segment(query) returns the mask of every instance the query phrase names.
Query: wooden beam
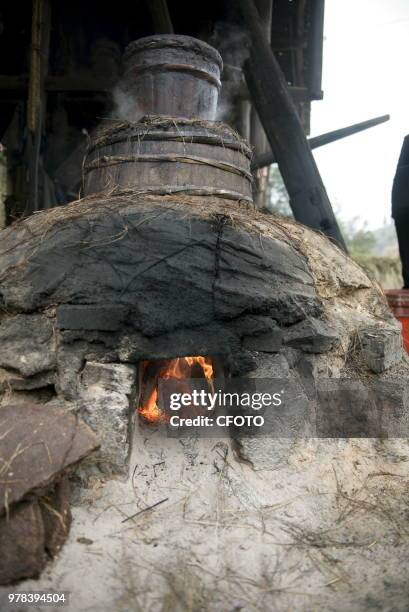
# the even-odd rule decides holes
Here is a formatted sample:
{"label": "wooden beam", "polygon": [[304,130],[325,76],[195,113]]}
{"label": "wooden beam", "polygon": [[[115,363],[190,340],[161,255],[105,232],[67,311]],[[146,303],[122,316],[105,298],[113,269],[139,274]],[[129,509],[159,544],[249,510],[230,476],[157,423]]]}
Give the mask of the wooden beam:
{"label": "wooden beam", "polygon": [[[96,78],[91,75],[87,76],[49,76],[44,78],[44,89],[49,92],[105,92],[110,91],[115,84],[114,80],[100,77]],[[20,76],[0,75],[0,90],[19,91],[26,91],[30,79],[26,76]]]}
{"label": "wooden beam", "polygon": [[323,95],[322,90],[322,73],[323,51],[323,38],[324,18],[325,0],[314,0],[310,3],[311,11],[310,26],[308,36],[307,58],[308,62],[307,71],[307,85],[312,99],[322,99]]}
{"label": "wooden beam", "polygon": [[[390,119],[390,115],[384,115],[362,122],[358,123],[322,134],[308,139],[309,147],[313,149],[326,145],[354,134],[378,125],[387,121]],[[270,151],[257,157],[252,161],[252,170],[267,166],[277,162],[274,152]]]}
{"label": "wooden beam", "polygon": [[[111,92],[115,84],[115,80],[90,75],[88,76],[49,76],[45,78],[44,85],[44,89],[48,92],[53,93],[80,93],[82,92],[107,94]],[[28,77],[15,75],[0,75],[0,91],[21,92],[25,93],[28,86]],[[310,100],[308,89],[304,87],[288,86],[289,91],[292,98],[295,102],[305,102]],[[234,94],[240,100],[249,100],[248,88],[244,84],[235,85]]]}
{"label": "wooden beam", "polygon": [[244,70],[252,101],[257,109],[271,147],[275,154],[289,197],[292,210],[296,220],[324,233],[346,250],[346,246],[339,228],[323,183],[288,89],[286,81],[262,28],[257,10],[252,0],[237,0],[250,35],[251,43],[250,58],[245,62]]}

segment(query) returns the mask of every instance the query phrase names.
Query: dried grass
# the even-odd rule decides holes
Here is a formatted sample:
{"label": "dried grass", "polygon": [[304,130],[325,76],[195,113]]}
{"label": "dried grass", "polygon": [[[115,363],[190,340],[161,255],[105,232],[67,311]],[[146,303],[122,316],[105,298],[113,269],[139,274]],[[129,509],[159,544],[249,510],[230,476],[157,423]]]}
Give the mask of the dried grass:
{"label": "dried grass", "polygon": [[[210,220],[225,218],[231,226],[239,230],[280,239],[297,247],[298,223],[290,221],[283,221],[271,215],[260,212],[252,204],[223,197],[190,195],[182,192],[174,195],[164,195],[145,190],[126,189],[115,187],[115,188],[80,199],[67,205],[39,212],[26,219],[18,221],[3,232],[3,251],[0,247],[0,256],[5,256],[26,244],[33,243],[38,246],[46,237],[50,231],[64,228],[68,222],[77,222],[88,223],[93,220],[114,216],[123,217],[123,227],[127,227],[125,216],[130,207],[138,206],[140,210],[140,224],[149,223],[153,212],[155,218],[159,215],[176,214],[180,218],[198,218]],[[118,240],[121,236],[114,236],[113,239]]]}
{"label": "dried grass", "polygon": [[122,140],[126,141],[134,139],[142,140],[160,131],[160,138],[167,138],[166,130],[173,129],[179,135],[181,140],[191,141],[193,134],[184,132],[183,128],[190,128],[190,130],[200,130],[196,136],[214,137],[227,146],[234,143],[247,157],[251,158],[252,152],[247,143],[234,129],[224,123],[194,119],[185,119],[177,117],[149,115],[136,122],[130,122],[112,119],[106,120],[95,132],[89,146],[88,152],[98,147],[102,147]]}

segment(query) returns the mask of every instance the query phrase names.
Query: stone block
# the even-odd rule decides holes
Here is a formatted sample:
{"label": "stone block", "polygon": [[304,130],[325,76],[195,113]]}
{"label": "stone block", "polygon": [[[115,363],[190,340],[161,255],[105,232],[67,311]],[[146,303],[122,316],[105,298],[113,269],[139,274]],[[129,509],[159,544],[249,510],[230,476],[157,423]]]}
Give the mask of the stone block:
{"label": "stone block", "polygon": [[358,338],[362,356],[367,367],[373,372],[380,373],[397,364],[402,360],[403,353],[401,332],[398,327],[394,328],[378,327],[373,326],[359,331]]}
{"label": "stone block", "polygon": [[130,397],[136,382],[136,367],[124,364],[111,364],[91,362],[87,362],[82,373],[81,382],[79,386],[79,398],[78,403],[80,412],[84,419],[97,434],[101,440],[101,445],[97,460],[99,469],[105,474],[120,473],[126,473],[130,445],[129,434],[131,413],[134,408],[131,404]]}
{"label": "stone block", "polygon": [[[277,469],[287,463],[297,439],[311,435],[313,431],[313,421],[310,409],[310,403],[299,381],[290,375],[285,378],[278,375],[282,369],[278,362],[282,360],[275,359],[277,372],[272,372],[271,378],[283,378],[279,387],[282,395],[283,404],[277,409],[269,407],[262,412],[264,420],[263,431],[258,434],[255,428],[250,428],[245,436],[246,428],[242,427],[232,430],[232,436],[237,444],[237,449],[240,457],[251,464],[255,470],[268,470]],[[255,372],[257,379],[266,378],[265,369]],[[264,385],[260,385],[259,390],[265,390]],[[276,358],[282,355],[275,355]]]}
{"label": "stone block", "polygon": [[275,328],[270,331],[252,336],[245,336],[243,339],[243,347],[248,350],[250,350],[268,353],[275,353],[279,352],[282,346],[283,336],[282,330],[276,324]]}
{"label": "stone block", "polygon": [[82,341],[75,341],[70,344],[62,343],[58,346],[57,353],[57,367],[58,375],[56,383],[56,389],[58,394],[66,400],[75,400],[78,395],[79,374],[85,361],[85,355],[89,345]]}
{"label": "stone block", "polygon": [[100,305],[80,305],[66,304],[57,307],[57,325],[59,329],[70,330],[85,330],[116,331],[120,329],[126,318],[127,314],[127,308],[116,304]]}
{"label": "stone block", "polygon": [[55,371],[47,372],[43,372],[26,378],[15,373],[0,368],[0,391],[11,389],[18,391],[27,391],[40,389],[54,385],[56,377]]}
{"label": "stone block", "polygon": [[104,363],[92,362],[88,361],[85,366],[82,373],[81,379],[83,387],[88,389],[95,385],[106,391],[113,391],[129,395],[132,391],[136,378],[136,367],[128,364]]}
{"label": "stone block", "polygon": [[315,318],[309,318],[286,329],[284,335],[284,343],[289,346],[300,349],[309,353],[323,353],[331,350],[339,339],[337,333],[332,329],[325,322]]}
{"label": "stone block", "polygon": [[44,526],[38,500],[29,502],[22,502],[10,511],[9,516],[3,515],[0,519],[0,585],[6,585],[21,579],[37,577],[45,566],[47,559],[44,547],[45,539]]}
{"label": "stone block", "polygon": [[0,327],[0,367],[11,368],[26,377],[54,369],[56,364],[56,355],[53,325],[51,320],[44,315],[18,315],[13,318],[2,321]]}
{"label": "stone block", "polygon": [[185,355],[225,355],[238,352],[240,348],[240,337],[231,329],[215,323],[202,328],[178,330],[170,333],[155,337],[148,337],[136,332],[123,334],[119,344],[118,354],[120,360],[134,362],[149,359],[170,359]]}
{"label": "stone block", "polygon": [[228,323],[229,327],[233,328],[241,336],[250,336],[262,334],[277,329],[277,322],[270,317],[262,315],[245,315],[234,320]]}
{"label": "stone block", "polygon": [[[78,417],[55,405],[27,403],[9,404],[0,407],[0,455],[5,465],[12,464],[12,469],[4,473],[0,483],[0,515],[5,509],[5,503],[9,506],[20,501],[29,494],[40,493],[61,479],[61,475],[78,464],[80,460],[91,454],[98,446],[98,440],[88,426]],[[24,448],[24,452],[17,451]]]}

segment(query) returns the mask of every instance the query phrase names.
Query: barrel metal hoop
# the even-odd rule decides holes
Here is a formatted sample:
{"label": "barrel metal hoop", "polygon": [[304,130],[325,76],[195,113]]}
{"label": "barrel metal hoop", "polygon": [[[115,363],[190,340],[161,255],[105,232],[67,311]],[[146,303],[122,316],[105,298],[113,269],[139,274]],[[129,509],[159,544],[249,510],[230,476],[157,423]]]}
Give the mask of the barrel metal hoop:
{"label": "barrel metal hoop", "polygon": [[129,74],[133,75],[148,72],[151,74],[159,72],[169,71],[176,72],[187,72],[195,76],[206,80],[215,86],[220,90],[221,86],[221,81],[214,75],[213,75],[208,72],[190,64],[181,64],[160,63],[156,64],[134,65],[127,71],[125,77],[128,77]]}
{"label": "barrel metal hoop", "polygon": [[204,197],[218,197],[245,203],[254,206],[254,203],[251,197],[242,194],[233,190],[221,189],[207,186],[199,187],[192,185],[175,186],[173,185],[149,186],[141,187],[135,185],[123,189],[119,188],[116,193],[111,195],[119,196],[124,195],[128,196],[133,195],[137,197],[143,195],[156,195],[165,196],[181,194]]}
{"label": "barrel metal hoop", "polygon": [[222,58],[218,51],[212,46],[201,40],[189,36],[179,35],[162,35],[164,34],[145,37],[132,42],[128,46],[125,50],[124,55],[124,61],[128,62],[136,56],[154,50],[160,49],[166,51],[170,49],[178,49],[188,53],[193,53],[201,57],[206,62],[215,63],[221,71],[223,64]]}
{"label": "barrel metal hoop", "polygon": [[128,143],[138,141],[143,142],[156,141],[164,141],[181,142],[191,144],[199,144],[220,145],[221,147],[238,151],[250,159],[252,158],[252,150],[241,141],[224,140],[223,136],[211,134],[207,134],[185,135],[180,132],[155,132],[146,130],[145,132],[133,134],[126,137],[120,136],[108,138],[98,139],[91,143],[88,149],[88,154],[94,151],[101,146],[110,146],[124,142]]}
{"label": "barrel metal hoop", "polygon": [[231,163],[197,156],[180,155],[170,154],[160,154],[156,155],[144,154],[136,155],[110,156],[104,156],[86,163],[83,170],[87,173],[96,169],[124,163],[145,162],[157,162],[162,163],[166,162],[187,163],[202,165],[206,165],[244,177],[251,182],[254,180],[250,172]]}

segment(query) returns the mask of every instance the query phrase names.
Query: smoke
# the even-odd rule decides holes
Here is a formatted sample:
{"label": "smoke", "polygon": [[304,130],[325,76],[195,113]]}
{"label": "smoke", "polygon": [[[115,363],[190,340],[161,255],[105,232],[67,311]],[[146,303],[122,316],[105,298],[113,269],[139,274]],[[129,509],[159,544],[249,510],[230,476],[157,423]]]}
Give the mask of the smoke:
{"label": "smoke", "polygon": [[224,68],[223,73],[223,84],[217,111],[217,119],[233,122],[232,117],[234,106],[234,101],[244,87],[243,65],[249,55],[249,51],[250,41],[246,30],[237,24],[232,22],[220,21],[215,24],[214,31],[209,43],[217,49],[222,56]]}
{"label": "smoke", "polygon": [[[242,67],[249,54],[249,48],[250,44],[248,35],[245,29],[237,24],[229,21],[220,21],[215,24],[214,31],[208,43],[218,50],[223,60],[222,90],[219,97],[216,120],[234,123],[233,113],[237,96],[241,95],[245,86]],[[134,97],[130,94],[123,80],[120,80],[112,91],[113,107],[111,118],[132,122],[137,122],[145,114],[135,101]]]}
{"label": "smoke", "polygon": [[114,88],[112,93],[113,103],[114,106],[111,114],[111,118],[131,122],[136,122],[140,120],[144,114],[142,110],[138,105],[133,96],[126,90],[125,85],[122,81],[120,81]]}
{"label": "smoke", "polygon": [[226,95],[222,93],[218,101],[216,113],[216,121],[219,121],[229,123],[234,109],[233,104],[233,99],[231,95]]}
{"label": "smoke", "polygon": [[215,24],[214,30],[209,43],[217,49],[221,55],[225,64],[234,66],[241,69],[249,54],[250,39],[247,32],[243,27],[231,22],[220,21]]}

